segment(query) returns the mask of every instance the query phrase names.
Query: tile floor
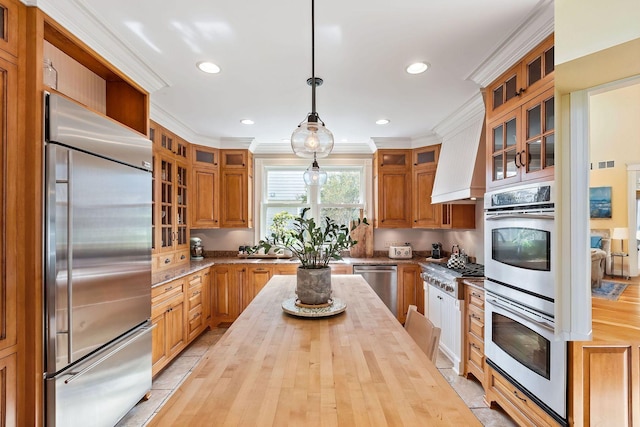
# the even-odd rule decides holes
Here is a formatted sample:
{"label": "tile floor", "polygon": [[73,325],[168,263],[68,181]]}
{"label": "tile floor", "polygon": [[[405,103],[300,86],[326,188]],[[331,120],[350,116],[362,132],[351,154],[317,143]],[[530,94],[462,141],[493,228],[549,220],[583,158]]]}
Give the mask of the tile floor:
{"label": "tile floor", "polygon": [[[115,427],[138,427],[145,426],[158,411],[172,393],[188,376],[207,350],[219,340],[227,328],[215,328],[206,332],[197,339],[177,358],[162,372],[153,380],[150,400],[139,402]],[[516,423],[511,420],[503,411],[490,409],[483,401],[483,390],[480,384],[473,380],[468,380],[455,374],[452,368],[453,364],[443,353],[439,351],[436,366],[484,426],[499,427],[517,427]]]}

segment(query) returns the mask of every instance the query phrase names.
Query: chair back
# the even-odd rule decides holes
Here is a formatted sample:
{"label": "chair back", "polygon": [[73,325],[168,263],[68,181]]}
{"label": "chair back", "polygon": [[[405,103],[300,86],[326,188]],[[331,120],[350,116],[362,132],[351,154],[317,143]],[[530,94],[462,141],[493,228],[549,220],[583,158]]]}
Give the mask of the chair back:
{"label": "chair back", "polygon": [[410,305],[408,311],[405,323],[404,325],[405,329],[427,356],[431,361],[435,363],[439,345],[439,341],[441,333],[441,329],[434,326],[432,322],[423,315],[417,311],[417,307],[414,305]]}

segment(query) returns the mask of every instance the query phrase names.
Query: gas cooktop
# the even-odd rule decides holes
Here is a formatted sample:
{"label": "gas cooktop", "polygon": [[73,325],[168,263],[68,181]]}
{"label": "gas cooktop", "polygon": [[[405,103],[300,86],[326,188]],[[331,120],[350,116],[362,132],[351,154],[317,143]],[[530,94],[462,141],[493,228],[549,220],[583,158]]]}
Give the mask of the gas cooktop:
{"label": "gas cooktop", "polygon": [[462,277],[484,277],[484,265],[480,264],[472,263],[468,263],[462,268],[453,268],[445,267],[449,270],[453,271],[457,273]]}

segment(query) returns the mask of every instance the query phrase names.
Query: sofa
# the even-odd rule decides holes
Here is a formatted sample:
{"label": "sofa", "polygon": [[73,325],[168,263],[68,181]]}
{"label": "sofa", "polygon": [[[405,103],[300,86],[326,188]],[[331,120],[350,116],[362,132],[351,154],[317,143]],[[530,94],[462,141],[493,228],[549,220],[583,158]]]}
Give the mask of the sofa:
{"label": "sofa", "polygon": [[591,249],[591,287],[599,287],[606,271],[610,271],[611,265],[610,242],[609,233],[609,229],[591,229],[590,243]]}

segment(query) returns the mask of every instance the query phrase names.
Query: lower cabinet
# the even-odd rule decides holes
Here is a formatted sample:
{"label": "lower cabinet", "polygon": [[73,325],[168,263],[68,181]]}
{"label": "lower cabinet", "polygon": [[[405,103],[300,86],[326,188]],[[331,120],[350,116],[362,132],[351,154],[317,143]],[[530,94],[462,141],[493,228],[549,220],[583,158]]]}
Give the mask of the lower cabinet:
{"label": "lower cabinet", "polygon": [[187,296],[186,300],[187,304],[187,336],[189,342],[200,334],[206,327],[204,308],[206,299],[204,297],[204,271],[189,275],[186,280],[187,286]]}
{"label": "lower cabinet", "polygon": [[152,289],[152,299],[151,320],[154,327],[152,334],[152,374],[154,375],[162,369],[172,358],[187,345],[187,337],[185,323],[185,307],[184,288],[185,282],[183,278]]}
{"label": "lower cabinet", "polygon": [[246,281],[247,269],[246,265],[221,264],[212,267],[212,291],[213,295],[212,316],[211,325],[215,326],[222,323],[231,323],[237,318],[241,311],[241,288]]}
{"label": "lower cabinet", "polygon": [[398,302],[398,313],[397,317],[401,324],[405,322],[408,309],[410,305],[416,305],[419,312],[424,314],[424,292],[422,280],[420,276],[421,270],[420,266],[416,264],[400,264],[398,267]]}
{"label": "lower cabinet", "polygon": [[252,301],[273,275],[273,267],[266,265],[254,266],[256,265],[247,267],[247,280],[243,283],[241,288],[242,298],[242,304],[240,312],[242,312]]}
{"label": "lower cabinet", "polygon": [[0,358],[0,401],[2,404],[0,414],[0,425],[5,426],[13,426],[17,425],[17,399],[18,393],[16,352]]}
{"label": "lower cabinet", "polygon": [[[557,422],[519,390],[507,380],[489,366],[486,367],[485,374],[486,375],[485,382],[485,398],[486,402],[493,406],[496,403],[515,420],[518,425],[524,427],[537,427],[558,426]],[[591,424],[592,425],[605,425],[610,426],[627,424],[605,423],[601,424]],[[576,423],[575,426],[588,426],[589,424]]]}
{"label": "lower cabinet", "polygon": [[637,426],[640,419],[640,345],[637,341],[633,344],[617,344],[587,341],[569,342],[569,373],[570,425],[581,426]]}
{"label": "lower cabinet", "polygon": [[461,301],[454,298],[450,295],[431,285],[429,289],[428,308],[428,317],[435,326],[441,328],[440,344],[439,347],[453,363],[453,369],[458,375],[463,371],[461,339],[462,333],[462,318]]}
{"label": "lower cabinet", "polygon": [[464,341],[464,374],[467,378],[471,375],[475,377],[484,386],[485,375],[484,336],[484,289],[479,286],[472,285],[469,281],[464,281],[465,304],[464,331],[463,337]]}

